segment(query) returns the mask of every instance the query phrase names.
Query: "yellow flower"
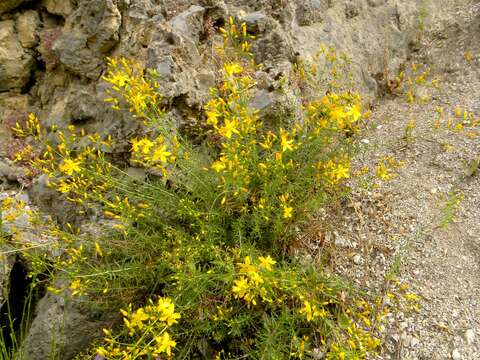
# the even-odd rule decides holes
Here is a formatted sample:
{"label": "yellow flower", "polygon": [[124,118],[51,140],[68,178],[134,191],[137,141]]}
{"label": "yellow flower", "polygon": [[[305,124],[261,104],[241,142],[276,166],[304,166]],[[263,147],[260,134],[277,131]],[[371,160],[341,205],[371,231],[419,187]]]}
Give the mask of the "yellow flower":
{"label": "yellow flower", "polygon": [[170,298],[159,298],[157,306],[157,310],[161,313],[160,318],[161,321],[166,322],[168,326],[170,326],[178,322],[177,320],[181,318],[180,314],[176,313],[175,312],[175,306]]}
{"label": "yellow flower", "polygon": [[286,219],[291,218],[293,213],[293,208],[288,206],[283,205],[283,218]]}
{"label": "yellow flower", "polygon": [[160,353],[165,353],[169,356],[171,356],[171,349],[175,347],[176,346],[176,342],[169,337],[171,336],[167,333],[169,332],[164,332],[162,336],[155,337],[155,341],[156,341],[158,346],[157,348],[157,352]]}
{"label": "yellow flower", "polygon": [[219,172],[223,171],[226,167],[225,163],[221,160],[217,161],[215,161],[211,166],[211,167],[215,172]]}
{"label": "yellow flower", "polygon": [[70,192],[72,188],[71,184],[61,181],[56,187],[57,191],[58,191],[65,194]]}
{"label": "yellow flower", "polygon": [[81,285],[81,281],[78,279],[75,280],[71,283],[70,288],[72,290],[77,290],[79,289]]}
{"label": "yellow flower", "polygon": [[276,264],[276,261],[274,260],[269,256],[265,257],[261,256],[257,259],[260,261],[260,266],[261,266],[268,270],[272,270],[272,265]]}
{"label": "yellow flower", "polygon": [[232,292],[234,293],[236,298],[243,298],[248,292],[249,286],[248,281],[245,276],[244,278],[243,275],[240,279],[236,280],[235,279],[234,285],[232,288]]}
{"label": "yellow flower", "polygon": [[166,163],[167,161],[167,157],[171,155],[171,152],[167,151],[167,148],[165,144],[163,144],[156,149],[155,149],[152,155],[152,161],[156,162],[158,161],[162,163]]}
{"label": "yellow flower", "polygon": [[132,140],[132,151],[135,153],[141,152],[144,154],[149,154],[154,144],[152,141],[147,138],[144,138],[139,140],[135,139]]}
{"label": "yellow flower", "polygon": [[360,108],[358,105],[353,105],[355,106],[350,107],[347,114],[351,116],[353,120],[353,122],[355,122],[361,117],[361,113]]}
{"label": "yellow flower", "polygon": [[221,115],[216,111],[208,111],[206,112],[207,118],[207,124],[212,125],[217,125],[218,121],[218,117]]}
{"label": "yellow flower", "polygon": [[335,169],[335,173],[337,180],[339,180],[345,178],[349,178],[349,166],[345,166],[341,164],[338,164],[336,170]]}
{"label": "yellow flower", "polygon": [[313,313],[311,305],[309,301],[305,300],[304,301],[304,307],[299,311],[300,313],[305,315],[307,321],[310,322],[313,318]]}
{"label": "yellow flower", "polygon": [[256,272],[256,267],[251,263],[251,259],[250,256],[246,256],[243,263],[239,263],[238,265],[240,266],[240,272],[245,273],[251,273]]}
{"label": "yellow flower", "polygon": [[133,331],[134,328],[137,327],[142,330],[144,324],[142,323],[150,318],[149,317],[146,313],[145,313],[143,308],[140,308],[130,316],[130,320],[128,320],[124,319],[125,322],[128,328],[129,328]]}
{"label": "yellow flower", "polygon": [[225,64],[224,68],[225,72],[228,76],[233,76],[231,75],[239,74],[243,72],[243,67],[239,64],[235,62],[231,63],[229,63]]}
{"label": "yellow flower", "polygon": [[230,139],[234,133],[237,134],[239,134],[239,132],[236,127],[237,127],[237,122],[234,118],[234,120],[228,120],[226,119],[223,127],[222,127],[218,130],[220,134],[224,136],[228,139]]}
{"label": "yellow flower", "polygon": [[181,315],[177,313],[175,313],[173,304],[171,304],[163,309],[161,317],[160,315],[160,320],[166,322],[168,326],[170,326],[178,322],[178,319],[180,319]]}
{"label": "yellow flower", "polygon": [[281,143],[282,151],[284,152],[288,150],[290,150],[290,151],[294,149],[293,146],[293,140],[289,140],[288,137],[288,133],[283,131],[281,128]]}
{"label": "yellow flower", "polygon": [[63,173],[70,176],[74,174],[72,173],[80,172],[81,168],[80,167],[81,161],[77,161],[70,159],[65,159],[62,164],[62,165],[59,166],[59,170]]}

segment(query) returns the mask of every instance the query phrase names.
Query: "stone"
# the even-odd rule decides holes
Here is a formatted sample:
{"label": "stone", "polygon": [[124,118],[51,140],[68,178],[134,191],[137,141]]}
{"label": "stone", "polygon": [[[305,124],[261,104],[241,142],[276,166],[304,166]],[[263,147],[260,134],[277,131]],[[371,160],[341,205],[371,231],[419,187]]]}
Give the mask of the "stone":
{"label": "stone", "polygon": [[462,357],[460,352],[456,349],[454,349],[451,354],[452,360],[462,360]]}
{"label": "stone", "polygon": [[263,12],[257,11],[256,12],[250,13],[242,17],[242,21],[246,22],[247,30],[250,34],[257,34],[262,33],[266,30],[268,21],[269,21],[269,17],[265,14]]}
{"label": "stone", "polygon": [[357,1],[351,1],[345,4],[345,15],[347,19],[351,19],[358,16],[361,10],[361,4]]}
{"label": "stone", "polygon": [[17,182],[22,175],[22,170],[13,164],[9,163],[11,162],[7,160],[0,160],[0,184],[4,178],[7,181],[13,182]]}
{"label": "stone", "polygon": [[[52,358],[59,358],[67,360],[71,359],[80,352],[86,349],[93,340],[102,336],[102,329],[106,323],[102,318],[101,313],[96,313],[82,305],[80,300],[73,298],[67,294],[57,295],[48,292],[39,302],[36,308],[35,315],[24,343],[23,352],[24,358],[30,360],[42,360]],[[57,287],[63,285],[61,282]]]}
{"label": "stone", "polygon": [[413,348],[415,348],[420,342],[418,338],[413,336],[412,335],[410,342],[410,346]]}
{"label": "stone", "polygon": [[38,33],[38,29],[40,24],[39,16],[37,12],[33,10],[29,10],[21,14],[20,14],[16,21],[16,25],[17,35],[22,47],[27,48],[31,48],[35,47],[38,43],[39,39]]}
{"label": "stone", "polygon": [[360,254],[356,254],[353,258],[354,259],[352,259],[355,264],[358,265],[362,264],[363,260]]}
{"label": "stone", "polygon": [[0,1],[0,15],[6,12],[8,12],[14,9],[26,1],[24,0],[4,0]]}
{"label": "stone", "polygon": [[192,5],[189,9],[181,13],[175,17],[170,21],[171,26],[177,31],[177,33],[184,37],[191,39],[193,42],[198,43],[199,41],[200,34],[203,30],[203,19],[205,11],[205,8],[196,5]]}
{"label": "stone", "polygon": [[102,70],[102,66],[103,62],[101,58],[97,57],[95,53],[88,47],[88,37],[84,34],[80,32],[65,33],[57,40],[52,48],[58,58],[60,63],[64,65],[66,69],[73,73],[92,79],[98,78]]}
{"label": "stone", "polygon": [[386,0],[367,0],[367,4],[372,7],[376,7],[382,5],[380,4],[384,4]]}
{"label": "stone", "polygon": [[78,207],[62,198],[56,190],[48,186],[48,176],[44,174],[36,178],[29,190],[29,195],[32,201],[39,209],[42,213],[50,215],[62,226],[66,226],[67,222],[73,226],[77,226],[81,222],[82,218],[78,216]]}
{"label": "stone", "polygon": [[322,16],[324,13],[331,5],[330,1],[324,0],[304,0],[299,2],[297,6],[295,14],[298,25],[303,26],[307,26],[323,20]]}
{"label": "stone", "polygon": [[467,344],[472,345],[474,343],[475,339],[475,333],[473,329],[468,329],[465,333],[465,339],[467,343]]}
{"label": "stone", "polygon": [[11,90],[18,91],[22,90],[29,81],[34,63],[33,57],[23,49],[15,31],[15,24],[13,20],[0,21],[0,92]]}
{"label": "stone", "polygon": [[51,47],[58,58],[60,63],[64,65],[68,70],[78,75],[84,76],[91,79],[97,79],[102,71],[102,66],[104,62],[104,55],[119,41],[119,31],[121,23],[121,15],[118,9],[112,0],[99,0],[85,1],[79,2],[79,7],[68,17],[65,25],[65,29]]}
{"label": "stone", "polygon": [[43,4],[49,13],[56,15],[59,15],[65,17],[69,16],[73,11],[74,7],[71,0],[43,0]]}
{"label": "stone", "polygon": [[262,112],[263,111],[264,112],[269,109],[273,107],[276,102],[275,94],[272,93],[267,90],[263,90],[256,93],[255,97],[251,100],[250,105],[253,108]]}
{"label": "stone", "polygon": [[135,181],[141,182],[145,181],[147,174],[146,170],[142,168],[134,167],[129,167],[126,172],[126,173],[128,176],[130,178]]}

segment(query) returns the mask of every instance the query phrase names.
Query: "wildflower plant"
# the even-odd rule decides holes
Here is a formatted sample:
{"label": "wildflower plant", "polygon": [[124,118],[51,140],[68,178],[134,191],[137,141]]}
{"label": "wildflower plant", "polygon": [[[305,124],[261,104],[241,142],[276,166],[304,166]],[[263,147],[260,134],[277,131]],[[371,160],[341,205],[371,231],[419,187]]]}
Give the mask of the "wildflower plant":
{"label": "wildflower plant", "polygon": [[[77,131],[74,127],[54,131],[50,137],[33,115],[25,128],[17,126],[17,136],[32,136],[44,146],[44,152],[31,163],[49,176],[49,184],[65,199],[78,205],[87,214],[93,207],[108,221],[109,229],[98,239],[78,233],[56,265],[64,273],[75,274],[68,288],[56,290],[94,299],[97,305],[121,308],[122,323],[104,331],[105,337],[95,350],[96,355],[107,359],[205,358],[311,358],[315,349],[321,349],[329,359],[363,359],[380,344],[373,334],[376,325],[368,319],[375,314],[354,300],[362,296],[348,284],[312,264],[307,266],[288,253],[289,245],[319,207],[337,199],[347,192],[346,180],[350,178],[350,162],[354,147],[354,137],[362,117],[359,95],[351,91],[330,92],[317,98],[305,99],[300,119],[286,119],[279,128],[267,125],[250,105],[256,91],[256,65],[252,59],[250,40],[245,24],[238,26],[231,19],[222,31],[217,87],[213,89],[200,117],[205,134],[203,143],[194,145],[177,131],[162,103],[156,74],[127,59],[109,59],[104,80],[112,86],[108,101],[117,111],[129,111],[147,130],[145,135],[131,139],[129,164],[144,168],[150,174],[145,181],[132,180],[122,166],[113,163],[109,153],[114,139]],[[327,63],[335,63],[331,49]]]}

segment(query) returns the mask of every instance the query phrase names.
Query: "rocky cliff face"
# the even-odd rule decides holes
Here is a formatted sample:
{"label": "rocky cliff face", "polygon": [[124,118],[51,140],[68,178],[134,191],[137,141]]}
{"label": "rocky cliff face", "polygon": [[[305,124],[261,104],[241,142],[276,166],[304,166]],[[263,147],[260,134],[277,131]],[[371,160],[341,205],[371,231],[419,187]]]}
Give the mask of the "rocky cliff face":
{"label": "rocky cliff face", "polygon": [[[105,68],[105,58],[109,56],[123,56],[136,59],[145,66],[156,69],[161,77],[161,92],[172,102],[171,113],[182,124],[199,111],[215,81],[215,74],[211,65],[214,60],[214,44],[220,37],[218,29],[231,17],[247,23],[248,31],[256,36],[253,48],[256,61],[265,65],[258,75],[261,90],[253,103],[264,115],[271,115],[296,102],[291,92],[279,91],[279,81],[302,58],[311,58],[323,43],[334,46],[351,57],[353,79],[366,98],[372,99],[381,93],[383,84],[394,75],[415,49],[423,27],[433,17],[443,17],[454,4],[448,0],[144,0],[1,0],[0,5],[0,184],[10,186],[22,181],[21,169],[16,168],[8,158],[14,148],[9,127],[34,111],[45,124],[63,127],[71,124],[120,139],[115,151],[122,152],[129,146],[126,140],[138,132],[137,123],[125,115],[112,111],[104,102],[106,87],[101,78]],[[93,329],[98,328],[95,317],[50,295],[42,300],[26,345],[26,352],[31,360],[49,358],[53,337],[64,351],[63,359],[70,358],[96,334]],[[38,181],[30,194],[39,205],[52,212],[61,206]],[[58,326],[66,309],[69,315],[69,326]],[[71,341],[73,335],[83,341]]]}
{"label": "rocky cliff face", "polygon": [[[189,109],[199,109],[215,77],[208,64],[213,55],[212,45],[218,34],[218,29],[230,16],[247,22],[250,31],[257,36],[253,50],[257,61],[264,63],[265,90],[258,102],[260,107],[273,109],[280,103],[274,90],[276,81],[300,58],[308,58],[318,50],[320,43],[330,44],[349,54],[353,62],[353,74],[362,91],[371,98],[379,92],[379,82],[386,72],[394,73],[406,58],[420,31],[421,22],[428,21],[428,16],[439,14],[444,4],[446,8],[451,1],[341,0],[109,0],[52,0],[34,1],[8,0],[0,4],[0,103],[3,123],[10,123],[30,111],[35,111],[45,123],[63,126],[70,123],[77,123],[102,132],[125,136],[134,131],[133,124],[116,113],[111,112],[103,103],[104,89],[101,79],[106,56],[122,55],[137,59],[146,66],[155,68],[162,76],[162,92],[172,100],[176,115],[181,119]],[[0,135],[4,140],[8,135],[2,130]]]}

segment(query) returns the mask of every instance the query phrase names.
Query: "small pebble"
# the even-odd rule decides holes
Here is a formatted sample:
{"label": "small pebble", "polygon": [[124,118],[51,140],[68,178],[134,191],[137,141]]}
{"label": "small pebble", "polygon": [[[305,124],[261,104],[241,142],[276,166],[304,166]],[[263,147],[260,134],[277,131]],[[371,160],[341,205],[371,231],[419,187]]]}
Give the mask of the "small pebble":
{"label": "small pebble", "polygon": [[358,265],[361,264],[362,260],[362,258],[360,254],[356,254],[353,258],[353,262]]}
{"label": "small pebble", "polygon": [[460,353],[457,349],[454,349],[452,352],[451,356],[453,360],[462,360],[462,357]]}
{"label": "small pebble", "polygon": [[475,339],[475,332],[471,329],[470,329],[465,332],[465,338],[468,344],[470,345],[474,343]]}

